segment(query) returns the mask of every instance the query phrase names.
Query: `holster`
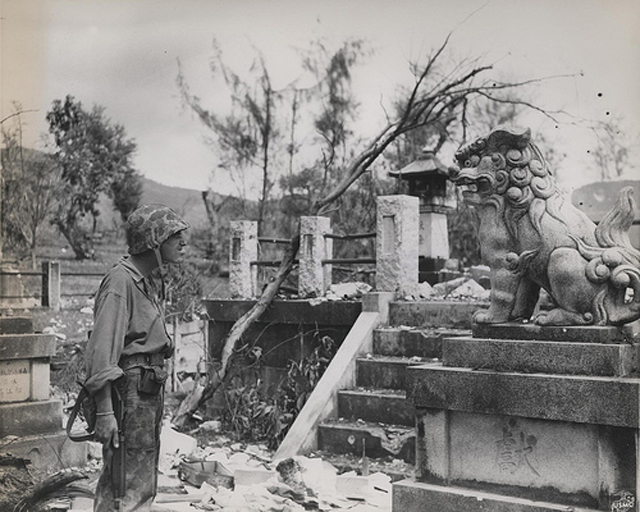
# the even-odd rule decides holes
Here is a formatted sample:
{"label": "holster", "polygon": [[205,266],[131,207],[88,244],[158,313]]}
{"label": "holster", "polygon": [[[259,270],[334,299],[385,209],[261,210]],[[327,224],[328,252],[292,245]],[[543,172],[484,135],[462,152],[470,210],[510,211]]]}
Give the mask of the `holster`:
{"label": "holster", "polygon": [[141,373],[138,387],[138,391],[144,394],[157,395],[162,389],[168,377],[168,372],[158,367],[150,366],[148,367],[140,367]]}

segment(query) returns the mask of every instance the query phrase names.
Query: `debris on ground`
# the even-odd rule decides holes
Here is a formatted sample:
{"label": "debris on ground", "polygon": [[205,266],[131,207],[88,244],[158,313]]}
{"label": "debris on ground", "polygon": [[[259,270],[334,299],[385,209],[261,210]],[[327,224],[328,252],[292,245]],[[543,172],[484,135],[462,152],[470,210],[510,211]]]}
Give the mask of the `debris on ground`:
{"label": "debris on ground", "polygon": [[348,283],[333,284],[327,292],[326,297],[327,300],[341,300],[358,298],[369,292],[372,288],[369,284],[362,282],[346,282]]}
{"label": "debris on ground", "polygon": [[[168,418],[163,426],[159,469],[158,492],[153,512],[182,512],[200,510],[235,512],[287,511],[296,512],[311,510],[339,512],[345,510],[356,512],[390,510],[391,478],[380,471],[374,460],[370,460],[371,474],[363,475],[361,461],[354,461],[339,468],[325,459],[325,455],[319,453],[273,461],[273,453],[263,444],[247,444],[235,441],[219,432],[219,423],[215,420],[204,422],[190,435],[172,430]],[[84,499],[72,502],[70,510],[78,512],[89,512],[93,504]]]}

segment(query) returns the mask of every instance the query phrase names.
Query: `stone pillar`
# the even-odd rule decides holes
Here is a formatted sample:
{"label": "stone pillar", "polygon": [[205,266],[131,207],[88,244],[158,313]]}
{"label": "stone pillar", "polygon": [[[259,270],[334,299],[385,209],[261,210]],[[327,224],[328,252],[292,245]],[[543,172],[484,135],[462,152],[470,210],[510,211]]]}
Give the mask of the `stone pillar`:
{"label": "stone pillar", "polygon": [[24,287],[22,277],[18,270],[8,264],[0,264],[0,308],[6,308],[25,307],[26,305]]}
{"label": "stone pillar", "polygon": [[257,276],[257,266],[250,263],[258,259],[258,245],[257,222],[253,221],[231,221],[230,225],[231,231],[230,250],[229,287],[230,293],[232,298],[250,298],[256,296]]}
{"label": "stone pillar", "polygon": [[395,292],[400,296],[412,295],[416,293],[418,281],[419,231],[419,201],[417,197],[402,195],[377,197],[376,280],[376,291],[390,291]]}
{"label": "stone pillar", "polygon": [[322,259],[331,259],[333,252],[333,240],[324,236],[327,233],[331,233],[331,221],[328,217],[308,216],[302,216],[300,226],[299,274],[298,287],[298,292],[301,297],[317,296],[323,296],[331,284],[332,266],[328,264],[323,266]]}
{"label": "stone pillar", "polygon": [[42,283],[42,305],[51,308],[55,311],[59,311],[61,304],[61,274],[59,261],[46,261],[42,263],[43,282]]}

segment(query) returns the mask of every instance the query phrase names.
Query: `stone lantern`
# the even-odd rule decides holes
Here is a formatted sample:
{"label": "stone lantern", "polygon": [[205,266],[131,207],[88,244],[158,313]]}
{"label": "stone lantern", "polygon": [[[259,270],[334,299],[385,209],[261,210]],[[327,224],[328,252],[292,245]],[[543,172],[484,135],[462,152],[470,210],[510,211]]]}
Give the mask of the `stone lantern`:
{"label": "stone lantern", "polygon": [[432,150],[425,148],[417,159],[399,170],[389,172],[390,176],[407,181],[409,186],[409,195],[419,197],[420,213],[420,232],[419,236],[420,280],[437,281],[437,279],[427,279],[424,275],[433,274],[442,269],[449,256],[449,249],[447,219],[446,213],[456,209],[456,198],[455,187],[448,179],[448,168],[438,160]]}

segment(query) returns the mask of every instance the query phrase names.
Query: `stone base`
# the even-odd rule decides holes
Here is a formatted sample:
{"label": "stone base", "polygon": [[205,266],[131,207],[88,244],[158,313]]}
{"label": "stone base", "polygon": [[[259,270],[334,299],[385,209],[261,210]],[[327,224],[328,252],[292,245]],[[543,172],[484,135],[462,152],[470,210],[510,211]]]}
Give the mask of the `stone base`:
{"label": "stone base", "polygon": [[78,443],[70,441],[65,432],[61,433],[22,437],[0,445],[0,452],[31,460],[29,468],[46,472],[53,472],[72,467],[84,467],[87,462],[87,442]]}
{"label": "stone base", "polygon": [[8,435],[23,436],[27,435],[50,434],[59,432],[62,427],[62,405],[60,401],[54,400],[48,400],[44,401],[36,401],[4,404],[0,404],[0,438]]}
{"label": "stone base", "polygon": [[393,484],[392,510],[406,512],[541,512],[564,511],[597,512],[593,509],[577,508],[545,502],[524,499],[454,487],[448,487],[416,482],[411,480],[405,480]]}
{"label": "stone base", "polygon": [[[442,362],[411,366],[406,369],[407,393],[416,410],[416,483],[399,486],[393,510],[466,510],[476,511],[601,510],[639,512],[635,502],[640,494],[640,380],[636,355],[638,338],[629,329],[609,327],[553,327],[510,324],[493,326],[473,326],[473,337],[444,338],[442,346]],[[414,500],[413,493],[420,497],[421,505],[409,506]]]}

